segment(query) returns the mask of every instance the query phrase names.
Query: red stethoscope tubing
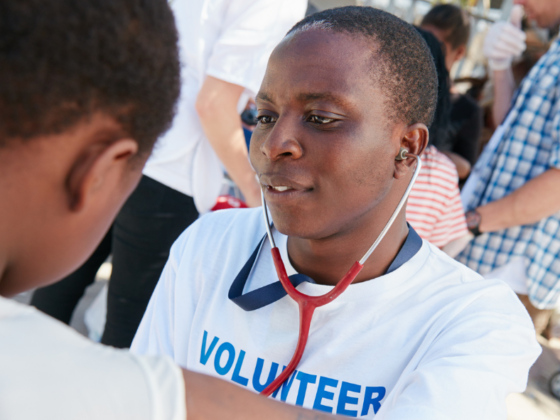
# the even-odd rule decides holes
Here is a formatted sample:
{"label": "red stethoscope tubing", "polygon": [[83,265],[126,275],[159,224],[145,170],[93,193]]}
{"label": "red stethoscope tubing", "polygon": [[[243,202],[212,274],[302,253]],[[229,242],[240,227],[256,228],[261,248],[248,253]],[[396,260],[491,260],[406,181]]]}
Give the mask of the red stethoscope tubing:
{"label": "red stethoscope tubing", "polygon": [[261,188],[261,196],[268,237],[271,243],[271,251],[275,267],[280,281],[288,295],[297,302],[299,309],[300,323],[298,340],[294,354],[288,365],[279,376],[266,387],[260,394],[270,396],[294,372],[302,357],[307,343],[314,310],[331,302],[347,289],[362,269],[364,264],[388,231],[403,206],[418,175],[421,167],[421,160],[418,156],[411,154],[402,147],[395,160],[415,159],[417,164],[411,180],[397,207],[384,228],[376,240],[359,262],[355,262],[347,273],[330,292],[320,296],[308,296],[298,291],[292,284],[289,279],[279,251],[275,244],[270,228],[266,203],[263,190]]}
{"label": "red stethoscope tubing", "polygon": [[274,263],[279,279],[284,288],[290,297],[297,302],[299,309],[300,316],[299,335],[296,349],[292,358],[288,365],[279,376],[260,393],[268,397],[294,372],[302,357],[307,343],[312,319],[315,309],[331,302],[339,296],[354,280],[363,267],[359,262],[355,262],[347,273],[330,292],[320,296],[308,296],[298,291],[292,284],[289,279],[278,248],[274,246],[271,250]]}

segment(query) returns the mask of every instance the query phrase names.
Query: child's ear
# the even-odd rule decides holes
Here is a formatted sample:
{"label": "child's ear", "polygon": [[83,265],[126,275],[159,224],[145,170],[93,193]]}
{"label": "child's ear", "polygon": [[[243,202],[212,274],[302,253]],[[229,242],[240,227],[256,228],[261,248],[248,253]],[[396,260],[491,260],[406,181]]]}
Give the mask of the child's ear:
{"label": "child's ear", "polygon": [[[406,149],[411,154],[419,156],[422,154],[428,143],[429,133],[425,124],[418,123],[406,127],[402,136],[401,139],[400,147]],[[398,179],[404,176],[414,169],[416,164],[414,159],[395,160],[395,172],[394,177]]]}
{"label": "child's ear", "polygon": [[66,179],[66,189],[70,211],[79,213],[96,195],[103,187],[107,192],[117,194],[123,180],[129,170],[130,159],[138,153],[138,145],[136,141],[124,137],[109,144],[105,143],[98,143],[90,145],[81,153],[72,167]]}

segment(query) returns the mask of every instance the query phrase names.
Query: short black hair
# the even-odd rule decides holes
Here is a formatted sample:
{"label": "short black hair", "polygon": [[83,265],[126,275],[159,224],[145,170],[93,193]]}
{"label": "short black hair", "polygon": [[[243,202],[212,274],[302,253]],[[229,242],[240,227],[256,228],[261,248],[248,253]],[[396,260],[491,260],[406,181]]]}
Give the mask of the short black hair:
{"label": "short black hair", "polygon": [[433,145],[440,151],[451,151],[452,146],[451,141],[450,123],[451,103],[449,80],[449,75],[445,63],[445,57],[442,45],[434,35],[428,31],[420,28],[416,28],[426,42],[431,52],[434,62],[438,79],[438,84],[437,103],[432,123],[429,128],[429,143]]}
{"label": "short black hair", "polygon": [[423,123],[428,126],[431,124],[437,100],[437,77],[431,53],[423,39],[413,26],[386,12],[370,7],[349,6],[347,7],[330,9],[308,16],[294,26],[288,33],[314,28],[319,28],[338,33],[344,33],[364,37],[373,43],[372,52],[374,60],[372,76],[376,84],[388,98],[389,109],[386,110],[388,119],[408,124]]}
{"label": "short black hair", "polygon": [[420,26],[431,25],[443,31],[446,31],[445,41],[450,43],[453,49],[455,49],[462,45],[466,45],[468,41],[470,32],[470,19],[468,13],[457,6],[450,4],[440,4],[432,8],[424,17]]}
{"label": "short black hair", "polygon": [[0,147],[13,139],[26,140],[45,135],[58,134],[96,113],[103,113],[115,118],[125,132],[138,142],[141,153],[150,151],[155,141],[169,126],[173,118],[180,89],[180,67],[177,46],[177,33],[173,15],[166,0],[1,0],[0,5]]}

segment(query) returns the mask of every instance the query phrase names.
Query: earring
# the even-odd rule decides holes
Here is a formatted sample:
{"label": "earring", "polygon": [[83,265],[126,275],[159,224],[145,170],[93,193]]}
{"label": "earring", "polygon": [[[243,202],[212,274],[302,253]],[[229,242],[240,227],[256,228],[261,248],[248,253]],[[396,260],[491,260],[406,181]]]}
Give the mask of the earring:
{"label": "earring", "polygon": [[400,161],[406,160],[407,158],[408,151],[406,148],[402,147],[401,146],[399,152],[397,155],[395,159],[395,160]]}

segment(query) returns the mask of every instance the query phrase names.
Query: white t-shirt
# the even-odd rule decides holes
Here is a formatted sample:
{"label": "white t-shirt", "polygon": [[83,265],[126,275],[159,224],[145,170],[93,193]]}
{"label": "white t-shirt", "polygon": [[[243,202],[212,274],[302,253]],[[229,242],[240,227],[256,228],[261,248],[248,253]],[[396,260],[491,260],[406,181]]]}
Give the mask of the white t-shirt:
{"label": "white t-shirt", "polygon": [[[510,288],[500,281],[486,280],[425,241],[417,254],[395,271],[373,280],[352,285],[335,301],[315,311],[307,347],[296,373],[274,397],[290,403],[335,413],[371,418],[391,420],[460,420],[506,419],[505,396],[525,389],[529,368],[540,353],[531,319]],[[228,380],[252,390],[261,391],[291,359],[298,337],[298,306],[287,296],[268,306],[247,313],[227,298],[231,284],[266,232],[260,209],[219,211],[202,217],[177,240],[133,342],[132,352],[170,355],[181,366]],[[278,280],[267,240],[245,287],[245,293]],[[287,237],[274,232],[289,276],[295,272],[287,256]],[[303,283],[297,289],[312,296],[331,291],[331,286]]]}
{"label": "white t-shirt", "polygon": [[[171,4],[174,12],[179,35],[179,43],[181,62],[182,91],[172,128],[160,139],[144,169],[144,174],[167,186],[192,197],[199,212],[204,213],[214,205],[222,186],[223,170],[218,158],[204,134],[195,107],[196,97],[207,75],[244,87],[246,91],[239,103],[239,113],[243,110],[249,96],[257,93],[261,84],[271,52],[293,25],[303,18],[307,4],[305,0],[175,0]],[[217,114],[215,122],[219,123],[220,118]]]}
{"label": "white t-shirt", "polygon": [[152,357],[135,355],[125,350],[119,350],[93,343],[63,324],[43,314],[31,307],[0,297],[0,419],[5,420],[163,420],[182,420],[186,419],[184,385],[181,370],[167,357]]}

